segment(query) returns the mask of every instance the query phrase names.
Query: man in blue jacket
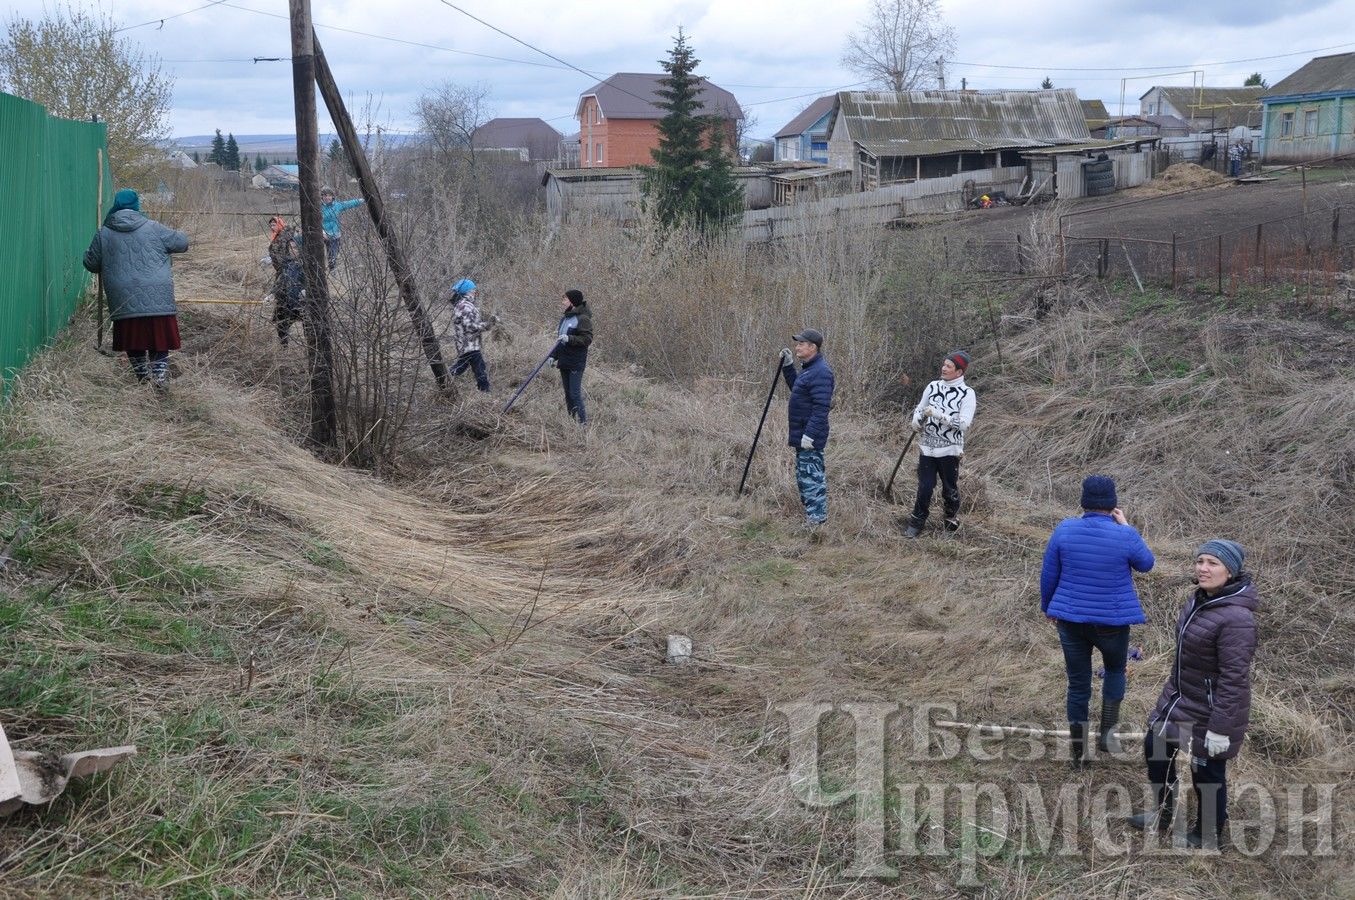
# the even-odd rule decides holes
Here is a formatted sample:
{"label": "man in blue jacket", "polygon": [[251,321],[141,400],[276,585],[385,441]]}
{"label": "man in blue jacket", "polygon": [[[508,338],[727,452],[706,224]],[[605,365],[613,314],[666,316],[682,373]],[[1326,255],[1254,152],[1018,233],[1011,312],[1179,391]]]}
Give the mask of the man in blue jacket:
{"label": "man in blue jacket", "polygon": [[1041,608],[1048,619],[1056,625],[1064,654],[1068,686],[1066,700],[1074,766],[1081,767],[1086,759],[1086,740],[1091,692],[1092,651],[1099,648],[1105,668],[1098,749],[1114,753],[1113,732],[1125,692],[1130,626],[1146,622],[1131,573],[1151,571],[1155,556],[1118,507],[1115,481],[1095,474],[1084,479],[1081,499],[1082,517],[1065,519],[1054,529],[1044,555],[1041,576]]}
{"label": "man in blue jacket", "polygon": [[[792,336],[795,351],[784,347],[781,352],[782,375],[792,392],[788,403],[789,445],[796,450],[796,478],[808,526],[815,530],[827,520],[827,499],[824,451],[829,435],[829,418],[834,388],[834,375],[820,352],[824,337],[818,330],[805,329]],[[801,362],[801,369],[797,374],[792,360]]]}

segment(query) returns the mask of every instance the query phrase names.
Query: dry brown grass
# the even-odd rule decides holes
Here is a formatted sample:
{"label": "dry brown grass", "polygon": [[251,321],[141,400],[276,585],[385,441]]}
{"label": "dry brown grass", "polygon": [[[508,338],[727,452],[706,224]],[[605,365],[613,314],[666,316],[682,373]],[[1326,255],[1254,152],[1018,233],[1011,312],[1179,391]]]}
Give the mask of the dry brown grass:
{"label": "dry brown grass", "polygon": [[[109,726],[144,746],[142,758],[64,805],[18,822],[0,844],[6,882],[43,892],[184,891],[295,895],[808,896],[955,895],[956,858],[918,858],[890,885],[839,878],[850,853],[850,812],[803,810],[785,791],[785,723],[770,707],[783,699],[951,701],[971,720],[1059,722],[1063,679],[1057,642],[1038,613],[1037,571],[1044,540],[1090,469],[1117,476],[1128,512],[1160,554],[1159,570],[1142,582],[1150,623],[1135,634],[1149,654],[1132,677],[1125,721],[1142,719],[1164,676],[1190,548],[1221,529],[1248,545],[1263,580],[1263,649],[1257,665],[1254,738],[1233,771],[1268,787],[1297,779],[1341,782],[1349,798],[1351,681],[1336,664],[1349,641],[1349,458],[1349,373],[1318,381],[1236,345],[1221,321],[1185,373],[1175,373],[1182,325],[1172,316],[1121,321],[1084,298],[1039,329],[1005,338],[1006,372],[980,353],[970,379],[980,393],[979,421],[965,466],[966,528],[960,539],[904,542],[878,490],[904,435],[898,407],[870,408],[865,390],[836,413],[828,463],[832,530],[820,544],[801,536],[779,394],[743,500],[732,497],[771,372],[712,366],[676,385],[604,362],[659,322],[662,309],[625,308],[628,292],[598,284],[602,352],[586,378],[591,424],[582,431],[567,420],[549,369],[508,418],[498,413],[515,376],[534,367],[561,285],[559,271],[522,268],[489,293],[515,312],[514,342],[486,345],[496,395],[446,402],[418,389],[400,462],[384,479],[322,464],[297,447],[301,351],[277,354],[256,310],[215,307],[184,316],[189,343],[167,402],[129,386],[118,362],[84,352],[87,323],[28,373],[5,420],[7,455],[7,517],[35,507],[43,527],[9,595],[45,609],[51,625],[19,619],[35,673],[59,652],[87,653],[93,665],[68,674],[68,700],[20,711],[15,725],[29,745],[101,737]],[[1193,860],[997,857],[982,864],[983,893],[995,896],[1323,895],[1348,887],[1348,837],[1337,859]],[[1061,784],[1060,763],[898,762],[906,780]],[[132,643],[125,619],[94,633],[73,612],[94,599],[195,627],[202,636],[169,649]],[[663,635],[679,630],[696,638],[697,664],[679,671],[662,663]],[[702,265],[672,257],[640,297],[652,300]],[[1088,781],[1138,786],[1138,765],[1099,766]],[[749,312],[749,361],[782,325]],[[851,758],[838,721],[825,729],[833,773]],[[578,271],[604,262],[603,246],[581,243]],[[747,285],[765,276],[743,268],[717,284]],[[150,543],[149,566],[127,567],[139,540]],[[778,314],[808,310],[805,287]],[[640,278],[646,266],[636,257],[615,278]],[[253,284],[242,269],[217,288]]]}

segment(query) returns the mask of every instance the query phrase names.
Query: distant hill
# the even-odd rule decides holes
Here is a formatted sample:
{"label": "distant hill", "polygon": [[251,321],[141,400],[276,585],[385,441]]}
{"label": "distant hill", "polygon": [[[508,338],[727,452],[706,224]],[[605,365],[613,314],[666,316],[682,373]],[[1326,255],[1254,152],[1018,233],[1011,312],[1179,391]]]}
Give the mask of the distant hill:
{"label": "distant hill", "polygon": [[[253,156],[259,153],[269,157],[275,156],[293,158],[296,152],[295,134],[236,134],[235,139],[242,155]],[[204,155],[210,150],[214,134],[201,135],[177,136],[168,142],[190,154],[196,151]],[[420,141],[423,136],[414,134],[382,134],[382,140],[389,146],[399,146]],[[322,153],[338,135],[329,133],[318,136]]]}

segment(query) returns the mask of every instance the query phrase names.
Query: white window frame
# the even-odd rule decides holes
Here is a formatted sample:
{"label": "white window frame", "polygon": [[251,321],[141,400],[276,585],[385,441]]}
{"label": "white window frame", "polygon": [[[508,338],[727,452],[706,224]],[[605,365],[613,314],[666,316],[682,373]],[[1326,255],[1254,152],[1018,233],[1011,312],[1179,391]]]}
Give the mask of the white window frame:
{"label": "white window frame", "polygon": [[[1313,109],[1308,109],[1303,111],[1304,117],[1304,131],[1303,133],[1305,137],[1317,136],[1320,128],[1319,124],[1320,120],[1319,110]],[[1310,131],[1309,126],[1310,121],[1313,127]]]}
{"label": "white window frame", "polygon": [[1294,137],[1295,114],[1292,110],[1280,113],[1280,137]]}

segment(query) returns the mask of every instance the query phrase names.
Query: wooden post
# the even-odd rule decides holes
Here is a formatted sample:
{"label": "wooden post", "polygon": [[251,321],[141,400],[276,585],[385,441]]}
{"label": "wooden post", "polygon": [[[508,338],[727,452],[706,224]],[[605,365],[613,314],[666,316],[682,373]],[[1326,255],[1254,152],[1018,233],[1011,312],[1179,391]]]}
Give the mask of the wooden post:
{"label": "wooden post", "polygon": [[310,441],[315,446],[333,448],[337,446],[337,412],[333,384],[333,352],[329,324],[329,293],[327,279],[327,256],[322,225],[319,168],[318,128],[316,117],[314,44],[309,0],[289,0],[290,23],[297,149],[300,189],[300,215],[303,236],[302,259],[306,282],[307,301],[303,308],[306,328],[308,361],[310,369]]}
{"label": "wooden post", "polygon": [[1217,251],[1217,294],[1222,295],[1223,291],[1222,282],[1223,284],[1223,255],[1222,253],[1223,239],[1221,232],[1218,236]]}
{"label": "wooden post", "polygon": [[985,293],[985,299],[987,306],[996,349],[998,358],[1000,372],[1005,372],[1000,341],[1000,337],[990,295]]}
{"label": "wooden post", "polygon": [[356,172],[368,211],[380,237],[397,284],[401,298],[419,335],[425,356],[431,368],[439,389],[446,390],[451,384],[447,368],[443,360],[441,346],[432,323],[419,298],[413,273],[406,259],[394,229],[390,226],[385,215],[384,202],[362,146],[317,38],[312,34],[315,57],[315,77],[342,144]]}
{"label": "wooden post", "polygon": [[1340,221],[1340,207],[1336,206],[1333,210],[1333,216],[1331,230],[1331,244],[1334,249],[1338,244]]}
{"label": "wooden post", "polygon": [[1171,243],[1171,287],[1174,291],[1177,287],[1177,234],[1173,231]]}
{"label": "wooden post", "polygon": [[1306,188],[1306,166],[1300,166],[1302,193],[1302,209],[1305,220],[1306,227],[1306,217],[1308,213],[1308,202]]}
{"label": "wooden post", "polygon": [[1016,235],[1016,243],[1017,249],[1016,254],[1017,258],[1018,274],[1025,275],[1024,258],[1024,251],[1022,237],[1019,231]]}

